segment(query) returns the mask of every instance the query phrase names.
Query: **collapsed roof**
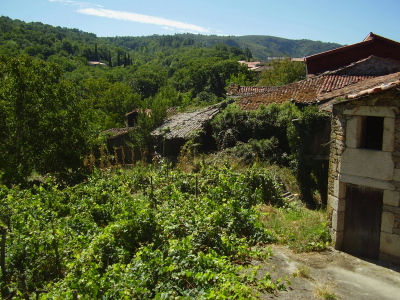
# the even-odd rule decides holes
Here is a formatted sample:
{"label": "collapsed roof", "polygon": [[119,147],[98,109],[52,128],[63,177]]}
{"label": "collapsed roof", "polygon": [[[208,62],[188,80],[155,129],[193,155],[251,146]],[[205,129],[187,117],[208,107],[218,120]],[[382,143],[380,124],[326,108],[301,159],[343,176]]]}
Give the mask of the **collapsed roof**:
{"label": "collapsed roof", "polygon": [[170,117],[163,122],[163,124],[153,131],[152,134],[154,136],[161,136],[167,139],[174,139],[179,138],[184,139],[188,139],[194,131],[203,130],[204,128],[220,110],[220,105],[214,105],[192,112],[178,113]]}

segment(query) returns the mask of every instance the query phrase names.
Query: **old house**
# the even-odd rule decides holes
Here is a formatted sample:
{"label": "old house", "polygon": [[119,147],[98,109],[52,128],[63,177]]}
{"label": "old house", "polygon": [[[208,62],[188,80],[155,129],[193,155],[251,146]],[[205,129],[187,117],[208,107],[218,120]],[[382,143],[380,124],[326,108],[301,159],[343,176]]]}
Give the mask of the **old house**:
{"label": "old house", "polygon": [[[375,34],[371,32],[367,36],[362,42],[338,48],[306,57],[305,60],[307,67],[307,73],[315,75],[345,67],[353,63],[367,58],[371,56],[394,60],[395,61],[400,61],[400,43]],[[387,75],[385,74],[377,74],[380,75]]]}
{"label": "old house", "polygon": [[[357,256],[374,259],[379,259],[400,264],[400,72],[392,75],[391,82],[373,86],[360,83],[358,90],[330,102],[329,107],[332,111],[332,124],[328,195],[328,212],[331,235],[336,248]],[[363,86],[368,89],[361,90]]]}
{"label": "old house", "polygon": [[177,113],[171,116],[164,121],[163,124],[152,132],[153,137],[158,141],[158,150],[161,155],[166,156],[171,155],[175,156],[179,154],[181,148],[187,141],[196,137],[203,146],[207,148],[202,150],[209,150],[215,147],[211,133],[210,122],[221,109],[221,105],[213,105],[202,109],[191,112],[181,113]]}
{"label": "old house", "polygon": [[[119,165],[132,164],[138,156],[134,151],[130,144],[131,140],[131,132],[135,129],[132,127],[126,127],[122,128],[112,128],[102,132],[103,135],[106,136],[106,147],[108,159],[110,164],[115,165]],[[100,155],[105,155],[104,153]]]}
{"label": "old house", "polygon": [[142,154],[134,150],[131,144],[132,140],[131,135],[134,130],[136,130],[137,121],[140,114],[145,114],[149,116],[151,113],[150,109],[141,110],[143,109],[135,109],[125,115],[126,119],[126,127],[118,128],[113,128],[103,131],[102,135],[106,137],[106,149],[110,164],[117,165],[121,164],[123,165],[128,164],[132,164],[136,160],[140,159]]}

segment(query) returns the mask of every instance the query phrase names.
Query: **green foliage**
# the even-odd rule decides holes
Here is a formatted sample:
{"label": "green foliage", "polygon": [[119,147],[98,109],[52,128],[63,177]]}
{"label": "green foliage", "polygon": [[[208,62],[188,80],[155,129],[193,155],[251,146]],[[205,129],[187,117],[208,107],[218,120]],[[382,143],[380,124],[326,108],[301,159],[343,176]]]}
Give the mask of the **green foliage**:
{"label": "green foliage", "polygon": [[288,58],[281,60],[275,60],[270,63],[270,68],[263,71],[261,75],[259,80],[258,85],[263,86],[280,86],[288,84],[305,79],[306,75],[306,67],[305,63],[301,62],[292,62],[290,58]]}
{"label": "green foliage", "polygon": [[263,251],[259,246],[275,240],[274,236],[261,225],[259,212],[254,205],[281,202],[280,188],[271,175],[261,169],[251,168],[240,174],[226,167],[223,172],[218,168],[203,169],[196,173],[185,173],[166,164],[162,164],[157,168],[138,167],[128,172],[96,172],[84,183],[61,189],[48,180],[46,185],[25,189],[0,187],[0,195],[3,200],[0,212],[0,224],[8,229],[6,244],[6,282],[2,282],[3,293],[15,293],[17,299],[32,297],[35,290],[48,290],[40,298],[47,299],[71,297],[75,290],[81,298],[100,299],[131,298],[144,299],[177,297],[181,299],[233,298],[242,299],[254,299],[257,290],[266,290],[270,292],[282,287],[282,283],[272,281],[269,277],[259,280],[249,275],[256,271],[243,266],[253,257],[268,257],[268,251]]}
{"label": "green foliage", "polygon": [[87,150],[86,131],[86,124],[84,116],[81,111],[80,105],[75,86],[69,82],[61,81],[61,71],[56,65],[35,60],[25,56],[16,58],[0,56],[0,113],[1,117],[0,126],[0,163],[3,176],[2,180],[8,184],[23,182],[34,170],[40,174],[52,173],[64,179],[71,175],[76,174],[81,166],[81,159]]}
{"label": "green foliage", "polygon": [[246,86],[252,86],[256,84],[257,82],[257,80],[255,72],[248,71],[244,73],[240,71],[239,72],[238,74],[232,74],[230,78],[226,81],[226,86],[228,86],[232,84]]}
{"label": "green foliage", "polygon": [[[233,105],[228,106],[223,112],[216,116],[212,122],[214,136],[220,150],[235,146],[239,143],[246,143],[251,140],[250,145],[244,146],[239,145],[238,151],[241,152],[240,148],[247,147],[254,149],[249,155],[262,159],[263,157],[272,161],[278,161],[284,156],[291,154],[290,141],[290,133],[293,129],[292,120],[302,112],[292,104],[287,103],[282,105],[272,104],[255,111],[244,111]],[[254,141],[256,140],[268,139],[270,142]],[[270,156],[276,155],[275,160]]]}
{"label": "green foliage", "polygon": [[[311,106],[305,108],[294,124],[295,129],[292,133],[291,138],[293,144],[296,145],[297,153],[297,179],[299,183],[303,200],[311,207],[316,207],[318,201],[315,200],[313,195],[314,191],[318,191],[323,198],[319,201],[326,205],[327,186],[328,174],[326,171],[328,166],[321,162],[312,158],[317,154],[315,151],[315,138],[320,134],[324,132],[326,127],[330,125],[330,119],[328,115],[319,111],[317,107]],[[324,145],[318,145],[319,149],[323,149]]]}
{"label": "green foliage", "polygon": [[257,161],[276,163],[282,166],[289,166],[295,171],[301,190],[301,198],[312,207],[325,202],[325,199],[315,199],[314,194],[317,190],[322,195],[326,195],[327,177],[325,170],[326,166],[312,158],[317,154],[315,148],[322,149],[322,145],[315,145],[315,138],[324,132],[330,117],[319,111],[317,107],[311,106],[301,109],[290,103],[283,104],[272,104],[254,111],[244,111],[233,105],[228,106],[225,110],[215,117],[211,123],[213,128],[213,133],[219,149],[235,157],[242,163],[251,164]]}
{"label": "green foliage", "polygon": [[234,147],[230,148],[224,150],[225,154],[236,157],[243,163],[247,165],[250,165],[257,161],[261,161],[273,163],[280,162],[283,164],[283,160],[285,159],[278,146],[279,142],[274,136],[270,139],[265,139],[259,140],[255,139],[251,139],[246,143],[239,142]]}
{"label": "green foliage", "polygon": [[91,123],[98,130],[105,130],[111,128],[125,127],[125,116],[126,114],[139,106],[141,102],[141,97],[133,92],[130,86],[121,82],[116,82],[112,83],[102,76],[101,78],[90,78],[85,80],[81,83],[83,100],[82,103],[86,111],[90,116]]}
{"label": "green foliage", "polygon": [[171,80],[175,88],[180,91],[185,92],[191,91],[195,95],[203,91],[212,93],[219,97],[224,96],[225,92],[226,81],[233,75],[240,73],[247,74],[250,78],[250,74],[245,67],[234,60],[226,60],[216,57],[210,58],[201,58],[193,59],[187,63],[187,67],[177,70]]}
{"label": "green foliage", "polygon": [[165,68],[155,66],[151,67],[146,65],[140,67],[133,75],[132,78],[129,79],[132,89],[139,94],[144,98],[148,98],[155,95],[159,90],[163,86],[164,86],[167,78],[167,74]]}

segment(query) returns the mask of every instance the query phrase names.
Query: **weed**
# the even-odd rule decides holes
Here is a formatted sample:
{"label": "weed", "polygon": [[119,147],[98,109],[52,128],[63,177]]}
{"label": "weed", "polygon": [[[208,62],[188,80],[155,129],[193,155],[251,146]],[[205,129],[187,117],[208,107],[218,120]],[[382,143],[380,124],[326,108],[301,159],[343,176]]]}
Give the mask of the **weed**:
{"label": "weed", "polygon": [[298,277],[302,278],[311,279],[311,273],[309,268],[305,266],[300,266],[297,270],[293,275],[294,277]]}
{"label": "weed", "polygon": [[333,292],[334,287],[332,285],[328,284],[321,284],[316,286],[315,291],[314,293],[315,297],[326,300],[332,300],[339,299],[337,295]]}

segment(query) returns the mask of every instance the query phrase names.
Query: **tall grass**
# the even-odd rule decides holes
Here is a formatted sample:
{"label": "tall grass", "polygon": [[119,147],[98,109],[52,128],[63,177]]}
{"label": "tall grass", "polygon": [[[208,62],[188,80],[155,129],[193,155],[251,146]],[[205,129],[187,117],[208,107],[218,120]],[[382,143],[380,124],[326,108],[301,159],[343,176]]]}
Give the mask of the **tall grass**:
{"label": "tall grass", "polygon": [[274,233],[278,238],[278,242],[287,246],[295,252],[321,251],[327,249],[330,243],[330,236],[327,227],[325,212],[321,210],[311,210],[307,208],[299,202],[293,202],[283,207],[263,206],[258,207],[263,214],[262,221],[266,227]]}

